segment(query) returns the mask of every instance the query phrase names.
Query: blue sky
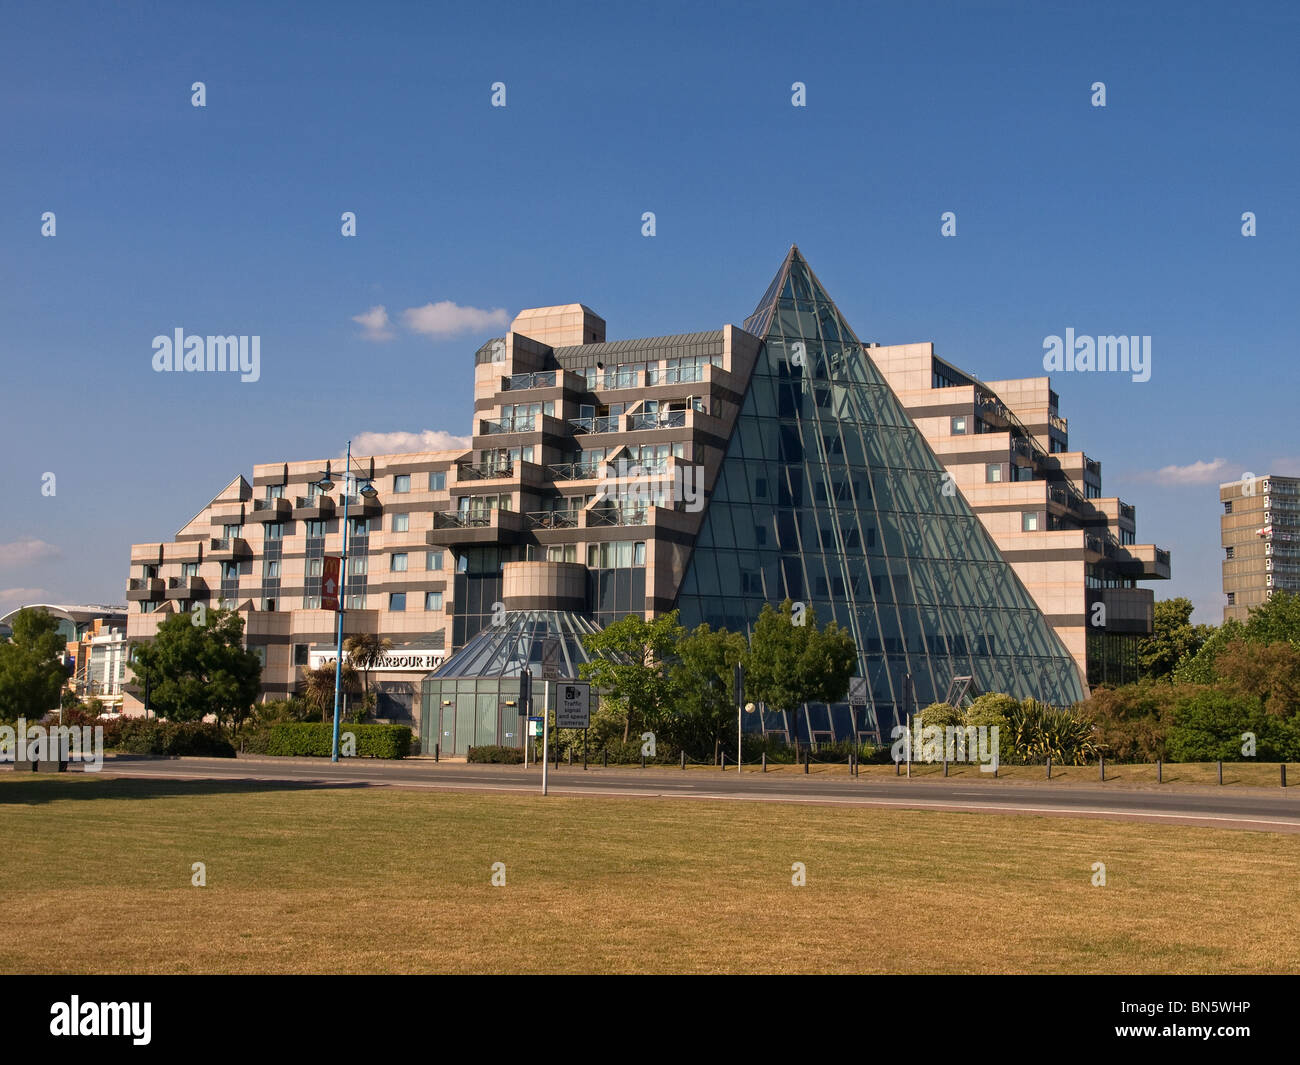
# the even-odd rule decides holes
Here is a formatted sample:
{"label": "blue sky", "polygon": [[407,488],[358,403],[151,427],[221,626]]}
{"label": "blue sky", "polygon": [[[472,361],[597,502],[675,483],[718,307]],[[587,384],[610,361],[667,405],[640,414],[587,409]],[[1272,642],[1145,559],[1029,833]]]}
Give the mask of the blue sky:
{"label": "blue sky", "polygon": [[[486,312],[582,301],[607,318],[610,339],[708,329],[745,318],[795,241],[861,337],[887,344],[933,340],[944,358],[988,380],[1042,374],[1043,337],[1059,333],[1152,335],[1153,376],[1144,384],[1118,374],[1055,374],[1072,443],[1103,463],[1103,490],[1138,505],[1138,539],[1172,549],[1174,576],[1156,594],[1191,596],[1203,622],[1221,620],[1217,485],[1246,471],[1300,473],[1296,421],[1299,69],[1295,59],[1300,12],[1286,4],[554,4],[379,4],[7,5],[0,42],[0,403],[7,445],[0,476],[0,610],[24,601],[123,601],[130,543],[168,538],[231,479],[259,462],[333,455],[361,433],[469,433],[473,350],[500,329]],[[151,339],[176,330],[261,336],[261,380],[153,372]],[[392,339],[370,340],[356,316],[384,306]],[[357,237],[340,236],[341,212],[357,212]],[[957,213],[957,237],[940,237],[941,212]],[[466,313],[402,314],[448,301]],[[807,84],[807,107],[791,107],[792,82]],[[1106,83],[1106,108],[1090,106],[1092,82]],[[191,107],[192,82],[206,83],[206,108]],[[506,108],[489,106],[495,81],[506,83]],[[656,212],[657,235],[641,236],[642,212]],[[1258,236],[1241,236],[1244,211],[1256,213]],[[57,236],[41,237],[43,212],[56,213]],[[56,496],[41,494],[43,473],[57,474]]]}

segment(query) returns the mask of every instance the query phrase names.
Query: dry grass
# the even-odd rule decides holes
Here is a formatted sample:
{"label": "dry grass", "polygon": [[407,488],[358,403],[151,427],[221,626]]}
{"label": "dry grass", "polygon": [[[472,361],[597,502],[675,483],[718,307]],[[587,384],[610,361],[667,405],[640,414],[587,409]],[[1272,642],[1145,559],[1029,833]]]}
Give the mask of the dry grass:
{"label": "dry grass", "polygon": [[[0,891],[10,904],[11,934],[0,940],[0,971],[7,972],[1071,972],[1296,972],[1300,931],[1300,836],[1106,821],[754,803],[524,796],[386,789],[6,775],[0,776]],[[791,886],[791,862],[807,863],[807,887]],[[191,887],[191,864],[206,862],[208,886]],[[490,886],[493,862],[506,862],[507,886]],[[1095,861],[1107,863],[1108,886],[1090,885]]]}

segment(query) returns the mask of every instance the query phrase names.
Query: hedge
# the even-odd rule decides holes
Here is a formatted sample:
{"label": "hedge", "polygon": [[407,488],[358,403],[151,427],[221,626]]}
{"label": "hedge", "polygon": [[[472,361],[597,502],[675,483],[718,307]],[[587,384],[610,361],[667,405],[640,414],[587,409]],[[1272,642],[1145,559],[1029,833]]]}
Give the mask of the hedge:
{"label": "hedge", "polygon": [[[272,727],[266,747],[266,754],[280,756],[306,756],[329,757],[332,753],[333,724],[320,722],[279,723]],[[345,734],[355,735],[355,756],[391,759],[404,758],[410,753],[412,733],[408,726],[376,724],[340,724],[340,754],[344,751]]]}
{"label": "hedge", "polygon": [[[110,745],[126,753],[179,756],[234,757],[235,751],[226,734],[218,725],[205,723],[177,723],[154,718],[142,719],[118,719],[114,731],[116,735]],[[105,747],[110,746],[109,730],[105,729]]]}
{"label": "hedge", "polygon": [[515,764],[522,764],[524,757],[522,749],[518,748],[494,745],[475,746],[468,747],[467,762],[474,763]]}

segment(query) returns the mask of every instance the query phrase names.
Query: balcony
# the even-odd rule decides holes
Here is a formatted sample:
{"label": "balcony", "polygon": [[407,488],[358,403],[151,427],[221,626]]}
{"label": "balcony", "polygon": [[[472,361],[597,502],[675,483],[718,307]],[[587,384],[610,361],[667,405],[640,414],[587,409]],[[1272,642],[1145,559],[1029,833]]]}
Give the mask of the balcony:
{"label": "balcony", "polygon": [[1050,427],[1058,432],[1063,436],[1068,437],[1068,419],[1061,417],[1055,413],[1049,412],[1048,419]]}
{"label": "balcony", "polygon": [[253,500],[253,515],[254,521],[266,523],[276,523],[286,521],[291,515],[291,505],[289,500],[284,498]]}
{"label": "balcony", "polygon": [[145,577],[143,578],[130,578],[128,582],[127,597],[128,601],[152,601],[160,598],[164,589],[164,582],[162,578],[156,577]]}
{"label": "balcony", "polygon": [[196,576],[188,577],[172,577],[167,579],[166,599],[171,600],[205,598],[209,593],[208,584],[204,578]]}
{"label": "balcony", "polygon": [[629,389],[638,387],[640,383],[640,372],[635,370],[622,370],[620,371],[607,371],[599,374],[597,379],[596,390],[600,391]]}
{"label": "balcony", "polygon": [[477,464],[469,462],[457,462],[456,467],[456,482],[505,479],[513,477],[514,467],[511,461],[507,460],[502,462]]}
{"label": "balcony", "polygon": [[547,465],[546,469],[552,480],[558,482],[600,479],[604,474],[604,468],[606,464],[602,461],[585,463],[577,462]]}
{"label": "balcony", "polygon": [[245,539],[236,537],[210,539],[207,555],[209,559],[219,561],[235,561],[252,558],[252,551]]}
{"label": "balcony", "polygon": [[574,435],[609,433],[619,432],[619,416],[608,416],[606,417],[593,417],[570,419],[568,423]]}
{"label": "balcony", "polygon": [[481,428],[480,435],[498,435],[522,432],[537,432],[538,415],[526,415],[498,421],[483,420],[480,424]]}
{"label": "balcony", "polygon": [[515,374],[503,380],[503,391],[517,391],[538,388],[555,387],[557,382],[557,374],[555,370],[540,372]]}
{"label": "balcony", "polygon": [[335,513],[335,502],[331,496],[318,494],[317,495],[296,497],[292,513],[293,518],[301,520],[326,520],[332,518]]}
{"label": "balcony", "polygon": [[426,543],[432,546],[451,546],[481,543],[517,543],[522,541],[526,519],[524,515],[510,510],[495,509],[491,510],[448,511],[434,512],[434,526],[426,535]]}
{"label": "balcony", "polygon": [[580,511],[576,510],[559,510],[553,511],[529,512],[525,515],[529,529],[569,529],[578,528]]}
{"label": "balcony", "polygon": [[683,410],[676,411],[663,411],[632,414],[626,415],[628,432],[683,427],[687,424],[687,411]]}
{"label": "balcony", "polygon": [[650,512],[653,508],[648,506],[620,507],[609,506],[586,511],[586,528],[642,526],[650,524]]}
{"label": "balcony", "polygon": [[1149,544],[1147,545],[1125,545],[1123,549],[1126,554],[1120,561],[1118,569],[1122,576],[1140,579],[1170,579],[1171,552]]}
{"label": "balcony", "polygon": [[347,509],[349,517],[360,516],[367,516],[378,514],[383,508],[378,496],[356,495],[342,495],[340,499],[340,507]]}

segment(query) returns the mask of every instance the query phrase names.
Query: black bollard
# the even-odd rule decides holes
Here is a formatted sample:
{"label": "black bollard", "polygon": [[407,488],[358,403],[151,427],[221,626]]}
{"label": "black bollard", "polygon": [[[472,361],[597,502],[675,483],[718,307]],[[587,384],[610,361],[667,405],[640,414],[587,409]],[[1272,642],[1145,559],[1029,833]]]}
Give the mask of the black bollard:
{"label": "black bollard", "polygon": [[681,753],[680,762],[682,771],[685,771],[686,767],[686,755],[684,749]]}
{"label": "black bollard", "polygon": [[1217,779],[1220,786],[1223,784],[1223,763],[1221,759],[1217,763]]}
{"label": "black bollard", "polygon": [[1156,763],[1157,773],[1157,783],[1163,783],[1163,773],[1162,760],[1158,759]]}
{"label": "black bollard", "polygon": [[1286,764],[1282,763],[1280,766],[1281,787],[1285,788],[1287,787]]}
{"label": "black bollard", "polygon": [[1104,782],[1105,780],[1105,766],[1104,755],[1099,757],[1099,768],[1100,780]]}
{"label": "black bollard", "polygon": [[1046,767],[1046,777],[1049,781],[1051,778],[1052,761],[1050,754],[1047,758]]}
{"label": "black bollard", "polygon": [[[767,766],[766,757],[766,752],[764,751],[761,756],[762,764],[762,770],[765,774]],[[1283,771],[1285,775],[1285,767],[1283,767]]]}
{"label": "black bollard", "polygon": [[607,748],[602,750],[602,767],[607,768],[608,760],[608,752]]}

